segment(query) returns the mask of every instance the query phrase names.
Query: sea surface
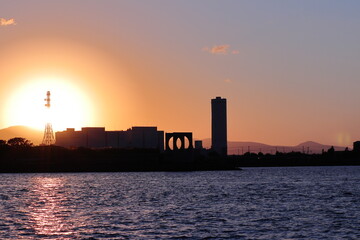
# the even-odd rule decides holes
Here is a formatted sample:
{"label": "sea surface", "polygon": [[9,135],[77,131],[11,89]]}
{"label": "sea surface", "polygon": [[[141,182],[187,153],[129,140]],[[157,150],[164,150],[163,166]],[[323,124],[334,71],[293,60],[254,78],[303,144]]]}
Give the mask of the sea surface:
{"label": "sea surface", "polygon": [[0,239],[360,239],[360,167],[341,167],[246,168],[241,171],[185,172],[86,173],[10,174],[0,174]]}

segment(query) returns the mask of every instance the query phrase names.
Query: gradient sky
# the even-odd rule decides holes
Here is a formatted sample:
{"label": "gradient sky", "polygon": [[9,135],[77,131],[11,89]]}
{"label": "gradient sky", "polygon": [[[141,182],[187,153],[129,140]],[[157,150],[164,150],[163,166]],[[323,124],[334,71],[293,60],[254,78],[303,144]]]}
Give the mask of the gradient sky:
{"label": "gradient sky", "polygon": [[[82,124],[89,126],[104,126],[109,130],[123,130],[135,125],[155,126],[164,131],[193,131],[195,139],[210,138],[210,99],[217,96],[228,98],[228,140],[255,141],[271,144],[295,145],[308,140],[329,144],[347,146],[360,139],[360,93],[360,1],[305,0],[301,1],[276,1],[272,0],[228,1],[89,1],[24,1],[0,0],[0,128],[18,124],[12,116],[24,111],[20,105],[12,105],[13,99],[24,97],[22,102],[35,101],[31,95],[19,94],[20,89],[30,93],[40,89],[39,84],[46,89],[55,86],[51,91],[56,96],[73,101],[78,99],[85,112],[71,111],[72,104],[57,106],[65,109],[56,121],[63,121],[82,117]],[[61,84],[76,91],[67,91]],[[46,81],[58,83],[47,86]],[[72,127],[80,127],[74,122]]]}

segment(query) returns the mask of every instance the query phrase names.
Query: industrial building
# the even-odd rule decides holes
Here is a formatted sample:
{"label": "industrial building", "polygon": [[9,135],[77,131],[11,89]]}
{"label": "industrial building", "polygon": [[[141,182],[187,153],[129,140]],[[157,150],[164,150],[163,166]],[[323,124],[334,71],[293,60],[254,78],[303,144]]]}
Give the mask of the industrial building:
{"label": "industrial building", "polygon": [[164,131],[157,131],[157,127],[133,127],[125,131],[105,131],[105,127],[85,127],[80,130],[82,131],[77,131],[73,128],[69,128],[65,131],[57,132],[55,133],[56,145],[64,147],[73,148],[83,147],[92,148],[112,148],[143,149],[159,149],[160,151],[164,151]]}
{"label": "industrial building", "polygon": [[211,99],[211,106],[212,140],[212,150],[216,152],[220,155],[226,156],[227,154],[227,119],[226,102],[226,98],[216,97],[215,99]]}
{"label": "industrial building", "polygon": [[[112,148],[135,149],[158,149],[163,153],[165,146],[168,151],[174,151],[193,150],[193,141],[191,132],[182,132],[166,133],[166,145],[164,137],[165,137],[164,131],[158,131],[157,127],[144,127],[136,126],[124,131],[106,131],[104,127],[84,127],[79,131],[77,131],[73,128],[69,128],[64,131],[57,132],[55,133],[56,145],[69,148],[76,148],[80,147],[93,148]],[[211,100],[211,122],[212,128],[211,135],[212,139],[211,144],[211,150],[222,156],[226,156],[227,154],[227,101],[225,98],[217,97]],[[202,142],[197,140],[195,143],[195,148],[199,150],[203,149]]]}

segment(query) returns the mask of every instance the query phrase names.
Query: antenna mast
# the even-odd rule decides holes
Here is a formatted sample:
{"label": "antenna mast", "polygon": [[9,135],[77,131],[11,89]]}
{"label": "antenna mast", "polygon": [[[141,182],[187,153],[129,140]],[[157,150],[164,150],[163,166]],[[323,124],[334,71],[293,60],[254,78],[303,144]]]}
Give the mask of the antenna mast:
{"label": "antenna mast", "polygon": [[[42,145],[49,146],[55,143],[55,140],[53,132],[52,125],[49,121],[45,126],[44,136],[43,138]],[[47,91],[46,98],[44,99],[45,103],[45,107],[49,110],[50,110],[50,105],[51,107],[50,100],[50,91]]]}

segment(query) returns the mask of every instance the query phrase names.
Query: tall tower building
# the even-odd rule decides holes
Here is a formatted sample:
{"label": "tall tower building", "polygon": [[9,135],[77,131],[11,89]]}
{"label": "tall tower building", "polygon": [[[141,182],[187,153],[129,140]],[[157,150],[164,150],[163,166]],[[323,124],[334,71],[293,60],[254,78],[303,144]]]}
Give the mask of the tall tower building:
{"label": "tall tower building", "polygon": [[[48,121],[45,126],[44,135],[42,143],[42,145],[44,145],[48,146],[54,144],[55,142],[52,126],[52,125],[49,119],[49,123]],[[45,106],[47,110],[48,115],[49,114],[50,106],[50,91],[47,91],[47,97],[44,99],[46,103]]]}
{"label": "tall tower building", "polygon": [[219,154],[225,156],[227,155],[227,119],[226,102],[226,98],[216,97],[215,99],[211,99],[212,127],[212,150],[213,150]]}

